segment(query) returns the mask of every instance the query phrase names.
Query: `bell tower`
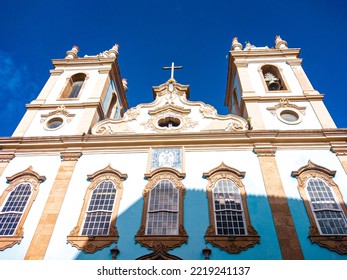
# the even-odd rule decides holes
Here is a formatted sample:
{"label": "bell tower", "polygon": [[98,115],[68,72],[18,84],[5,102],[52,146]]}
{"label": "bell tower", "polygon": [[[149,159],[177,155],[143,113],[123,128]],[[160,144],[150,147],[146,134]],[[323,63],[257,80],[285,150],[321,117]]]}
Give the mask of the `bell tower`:
{"label": "bell tower", "polygon": [[300,48],[288,48],[288,44],[280,36],[276,36],[274,47],[257,47],[247,42],[244,48],[237,38],[233,38],[231,49],[229,53],[228,76],[225,103],[228,107],[230,113],[243,117],[249,120],[254,129],[276,129],[285,130],[308,129],[337,128],[323,102],[324,95],[315,90],[311,84],[302,67],[302,60],[299,56]]}
{"label": "bell tower", "polygon": [[100,120],[108,118],[116,119],[121,118],[128,105],[126,94],[127,89],[126,80],[121,77],[118,61],[118,45],[114,45],[112,48],[97,55],[80,57],[78,56],[79,48],[74,45],[71,50],[67,51],[64,59],[52,59],[54,69],[50,71],[50,76],[37,98],[30,103],[26,105],[27,110],[21,121],[14,132],[12,136],[23,136],[27,137],[38,136],[79,135],[89,133],[92,126]]}

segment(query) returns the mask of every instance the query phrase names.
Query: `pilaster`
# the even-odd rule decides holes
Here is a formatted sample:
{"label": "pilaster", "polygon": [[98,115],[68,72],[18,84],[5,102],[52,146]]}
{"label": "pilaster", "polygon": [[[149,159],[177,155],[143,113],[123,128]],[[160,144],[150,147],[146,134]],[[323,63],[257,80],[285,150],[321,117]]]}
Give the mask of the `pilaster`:
{"label": "pilaster", "polygon": [[265,146],[259,146],[254,148],[254,152],[257,154],[269,202],[274,222],[283,259],[288,260],[295,260],[304,259],[303,255],[296,231],[293,220],[286,197],[275,158],[276,149],[270,145]]}
{"label": "pilaster", "polygon": [[61,164],[56,177],[48,198],[37,227],[35,233],[25,257],[26,260],[40,260],[44,259],[55,225],[63,203],[67,189],[73,173],[76,164],[79,158],[83,154],[80,152],[61,152]]}
{"label": "pilaster", "polygon": [[4,153],[0,153],[0,177],[10,161],[15,157],[15,154],[13,153],[6,153],[2,152]]}
{"label": "pilaster", "polygon": [[332,143],[331,146],[331,151],[334,152],[340,161],[346,173],[347,173],[347,143],[345,142],[343,143]]}

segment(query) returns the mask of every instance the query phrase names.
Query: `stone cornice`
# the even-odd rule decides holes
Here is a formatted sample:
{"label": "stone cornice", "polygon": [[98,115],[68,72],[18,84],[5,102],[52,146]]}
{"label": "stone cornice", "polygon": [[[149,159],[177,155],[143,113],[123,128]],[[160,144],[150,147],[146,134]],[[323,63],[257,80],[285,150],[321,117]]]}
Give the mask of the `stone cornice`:
{"label": "stone cornice", "polygon": [[229,132],[224,131],[211,133],[207,132],[191,133],[157,134],[136,134],[132,133],[119,135],[88,135],[39,137],[6,137],[0,138],[0,148],[4,154],[9,150],[13,153],[24,152],[57,152],[64,151],[66,147],[73,148],[79,151],[87,150],[117,148],[121,149],[125,148],[148,147],[155,145],[180,145],[196,147],[200,146],[213,147],[228,147],[252,149],[262,143],[271,143],[272,146],[288,148],[326,148],[330,149],[333,143],[342,142],[347,138],[347,129],[318,129],[314,130],[292,130],[288,131],[272,130],[260,130]]}
{"label": "stone cornice", "polygon": [[[284,97],[289,101],[291,102],[300,101],[319,101],[324,99],[324,95],[322,94],[310,94],[306,95],[292,95]],[[272,96],[245,96],[244,95],[243,100],[249,102],[276,102],[284,96],[280,95],[282,96],[270,95]]]}

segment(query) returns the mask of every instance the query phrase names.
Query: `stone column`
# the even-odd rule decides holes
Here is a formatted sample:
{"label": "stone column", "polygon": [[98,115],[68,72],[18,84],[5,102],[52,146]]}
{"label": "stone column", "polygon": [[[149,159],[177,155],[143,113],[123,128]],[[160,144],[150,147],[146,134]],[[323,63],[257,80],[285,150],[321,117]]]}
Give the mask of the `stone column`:
{"label": "stone column", "polygon": [[13,153],[0,153],[0,177],[10,161],[15,157],[15,154]]}

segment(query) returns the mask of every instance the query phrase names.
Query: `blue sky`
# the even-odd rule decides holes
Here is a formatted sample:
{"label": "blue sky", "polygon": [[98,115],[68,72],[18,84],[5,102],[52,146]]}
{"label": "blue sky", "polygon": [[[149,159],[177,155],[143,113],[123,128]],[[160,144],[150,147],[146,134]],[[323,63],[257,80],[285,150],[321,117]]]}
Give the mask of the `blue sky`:
{"label": "blue sky", "polygon": [[183,65],[184,69],[176,71],[175,77],[178,82],[190,85],[191,100],[196,101],[200,100],[216,107],[220,114],[227,114],[227,109],[224,104],[227,70],[227,55],[231,45],[232,38],[236,36],[243,45],[248,41],[256,46],[274,46],[274,37],[279,35],[288,42],[288,47],[301,48],[304,69],[315,89],[325,95],[325,103],[338,127],[347,127],[347,120],[344,105],[347,100],[347,95],[345,86],[347,58],[345,51],[347,44],[347,2],[343,0],[239,1],[202,0],[198,1],[184,0],[167,1],[161,0],[136,1],[132,0],[78,1],[53,1],[20,0],[16,1],[2,1],[0,12],[0,136],[10,136],[25,112],[25,104],[36,98],[49,76],[49,70],[53,68],[51,62],[52,58],[64,58],[66,52],[74,45],[78,45],[80,49],[79,56],[97,54],[112,47],[116,43],[120,45],[119,61],[122,77],[128,80],[128,99],[130,107],[153,100],[152,87],[166,82],[170,75],[170,71],[163,71],[162,66],[170,66],[172,61],[177,65]]}

